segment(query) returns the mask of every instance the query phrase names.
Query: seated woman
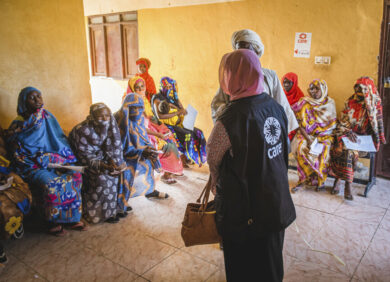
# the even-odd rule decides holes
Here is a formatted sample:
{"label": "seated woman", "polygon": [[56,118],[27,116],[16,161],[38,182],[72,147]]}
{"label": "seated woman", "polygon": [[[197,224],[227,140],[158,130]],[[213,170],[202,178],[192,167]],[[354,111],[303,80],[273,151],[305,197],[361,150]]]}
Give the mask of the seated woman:
{"label": "seated woman", "polygon": [[144,195],[148,198],[168,198],[168,194],[159,191],[155,189],[155,185],[154,170],[159,171],[161,166],[156,152],[149,140],[145,126],[144,109],[144,102],[142,97],[134,93],[129,93],[125,98],[120,110],[114,114],[120,130],[124,158],[127,165],[130,170],[132,175],[131,179],[125,178],[124,183],[130,191],[130,197],[134,197]]}
{"label": "seated woman", "polygon": [[[328,96],[328,89],[325,80],[313,80],[310,84],[308,91],[311,97],[304,97],[292,107],[295,113],[300,126],[295,137],[298,144],[298,148],[296,152],[297,166],[299,179],[297,185],[292,188],[291,192],[296,192],[305,184],[316,186],[316,191],[321,190],[328,174],[328,165],[330,158],[329,154],[333,139],[332,132],[336,126],[336,110],[334,100]],[[317,143],[317,150],[312,150],[312,143]]]}
{"label": "seated woman", "polygon": [[121,138],[118,126],[108,107],[103,103],[97,103],[90,106],[90,115],[81,123],[74,127],[69,136],[69,140],[81,164],[87,166],[83,178],[84,183],[83,194],[84,217],[88,222],[97,223],[104,221],[114,223],[118,222],[120,217],[127,217],[127,210],[131,208],[127,204],[129,193],[119,193],[119,179],[120,171],[126,167],[123,157]]}
{"label": "seated woman", "polygon": [[[5,240],[11,237],[19,240],[24,235],[23,221],[23,217],[29,212],[32,199],[31,193],[26,183],[17,175],[10,170],[9,166],[10,162],[6,158],[6,150],[4,141],[2,137],[3,131],[0,126],[0,204],[0,240]],[[0,264],[5,264],[8,260],[3,245],[0,242]]]}
{"label": "seated woman", "polygon": [[[152,108],[154,113],[159,120],[162,120],[173,133],[177,141],[179,151],[182,153],[183,166],[188,167],[186,164],[187,161],[196,163],[200,166],[207,161],[206,158],[206,140],[201,130],[195,127],[193,131],[184,128],[180,121],[178,124],[171,124],[173,123],[166,120],[178,119],[182,121],[187,112],[178,98],[176,81],[168,77],[163,77],[161,80],[161,89],[160,93],[153,96],[152,99]],[[163,101],[167,101],[170,106],[170,113],[164,115],[160,110],[159,104]]]}
{"label": "seated woman", "polygon": [[355,151],[346,149],[342,140],[343,137],[348,137],[351,141],[356,142],[356,135],[371,135],[375,146],[378,152],[381,143],[383,144],[386,142],[384,134],[384,130],[382,112],[382,104],[373,80],[369,77],[361,77],[356,82],[354,88],[355,93],[346,101],[345,106],[338,123],[335,136],[335,143],[331,153],[331,174],[336,177],[331,194],[339,194],[339,187],[340,179],[345,180],[344,198],[348,200],[353,200],[351,186],[354,176],[354,168],[358,158],[358,151]]}
{"label": "seated woman", "polygon": [[12,160],[12,164],[16,171],[29,185],[32,193],[38,204],[38,206],[44,208],[45,217],[49,224],[49,233],[54,235],[61,236],[65,234],[63,227],[64,223],[68,225],[73,229],[82,230],[86,230],[85,224],[81,222],[82,208],[81,190],[82,184],[81,174],[72,170],[62,171],[48,167],[49,164],[69,165],[77,161],[75,156],[69,146],[67,139],[56,119],[50,112],[43,108],[43,99],[40,91],[32,87],[25,87],[19,94],[17,111],[18,116],[11,124],[7,132],[8,137],[7,140],[11,149]]}
{"label": "seated woman", "polygon": [[[286,96],[291,107],[293,107],[304,95],[298,85],[298,77],[295,73],[291,72],[289,72],[284,75],[281,80],[284,92]],[[293,139],[296,134],[296,130],[294,130],[289,133],[289,137],[290,141]]]}
{"label": "seated woman", "polygon": [[149,59],[145,58],[139,58],[136,62],[137,66],[138,65],[139,72],[135,75],[144,78],[146,90],[145,93],[147,100],[150,102],[153,95],[157,93],[154,81],[152,77],[148,72],[151,66],[151,63]]}
{"label": "seated woman", "polygon": [[163,152],[159,157],[161,168],[164,173],[160,180],[167,184],[173,184],[177,182],[173,177],[173,175],[179,176],[183,176],[183,167],[177,147],[176,141],[170,130],[154,116],[150,103],[146,98],[145,93],[145,81],[140,77],[136,76],[128,81],[128,93],[135,93],[142,97],[144,101],[144,107],[145,125],[149,140],[155,149]]}

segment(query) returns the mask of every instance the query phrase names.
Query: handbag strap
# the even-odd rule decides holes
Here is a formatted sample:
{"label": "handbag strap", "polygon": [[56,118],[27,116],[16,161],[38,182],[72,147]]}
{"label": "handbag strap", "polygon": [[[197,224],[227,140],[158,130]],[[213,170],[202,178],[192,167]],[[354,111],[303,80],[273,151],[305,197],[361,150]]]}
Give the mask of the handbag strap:
{"label": "handbag strap", "polygon": [[209,199],[211,188],[211,177],[210,175],[208,181],[206,185],[201,193],[201,194],[197,200],[198,203],[201,203],[201,205],[199,209],[200,212],[204,212],[206,209],[207,205],[209,201]]}

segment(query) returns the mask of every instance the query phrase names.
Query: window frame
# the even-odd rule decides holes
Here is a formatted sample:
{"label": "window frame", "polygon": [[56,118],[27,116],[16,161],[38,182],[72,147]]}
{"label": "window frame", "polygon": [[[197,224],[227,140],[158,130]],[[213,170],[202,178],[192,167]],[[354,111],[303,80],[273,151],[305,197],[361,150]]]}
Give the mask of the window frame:
{"label": "window frame", "polygon": [[[135,34],[134,39],[136,48],[132,50],[134,55],[132,57],[138,58],[139,54],[138,27],[138,15],[137,11],[133,11],[127,12],[105,14],[88,16],[88,23],[89,41],[91,68],[91,75],[94,77],[108,77],[116,79],[128,79],[136,74],[135,60],[132,67],[128,61],[129,54],[128,49],[126,29],[127,26],[131,26],[135,27]],[[118,26],[119,30],[120,49],[119,54],[121,63],[119,69],[120,75],[110,73],[110,60],[108,47],[109,45],[107,35],[107,27]],[[103,52],[102,54],[98,54],[96,40],[96,31],[101,31],[103,39]],[[98,55],[102,55],[104,56],[103,63],[104,61],[103,71],[98,69]],[[119,16],[117,21],[107,21],[107,18],[115,15]],[[123,19],[125,15],[135,15],[134,19],[128,20]],[[97,18],[103,19],[97,23],[92,21]]]}

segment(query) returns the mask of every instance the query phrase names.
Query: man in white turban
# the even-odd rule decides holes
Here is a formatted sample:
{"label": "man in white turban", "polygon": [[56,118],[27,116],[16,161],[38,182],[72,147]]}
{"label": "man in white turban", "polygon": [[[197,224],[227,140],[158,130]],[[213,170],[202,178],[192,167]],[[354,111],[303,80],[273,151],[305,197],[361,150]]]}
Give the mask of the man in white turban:
{"label": "man in white turban", "polygon": [[[272,97],[283,107],[288,119],[288,133],[299,127],[298,123],[286,97],[278,77],[275,71],[269,69],[261,68],[264,76],[264,91]],[[233,33],[231,40],[233,49],[249,49],[255,52],[259,58],[264,54],[264,46],[258,34],[250,29],[243,29]],[[230,101],[229,96],[224,93],[221,89],[219,89],[212,101],[211,105],[212,117],[214,123],[223,111],[225,107]]]}

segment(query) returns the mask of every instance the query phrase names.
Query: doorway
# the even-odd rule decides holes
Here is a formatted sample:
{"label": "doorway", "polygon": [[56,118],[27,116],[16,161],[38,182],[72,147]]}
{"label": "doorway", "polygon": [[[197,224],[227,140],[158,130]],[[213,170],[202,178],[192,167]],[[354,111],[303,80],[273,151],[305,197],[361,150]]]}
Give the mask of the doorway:
{"label": "doorway", "polygon": [[390,179],[390,0],[384,0],[383,19],[382,24],[381,37],[378,75],[378,89],[382,100],[383,110],[383,118],[385,130],[385,135],[387,143],[388,144],[382,145],[377,155],[376,168],[376,174]]}

